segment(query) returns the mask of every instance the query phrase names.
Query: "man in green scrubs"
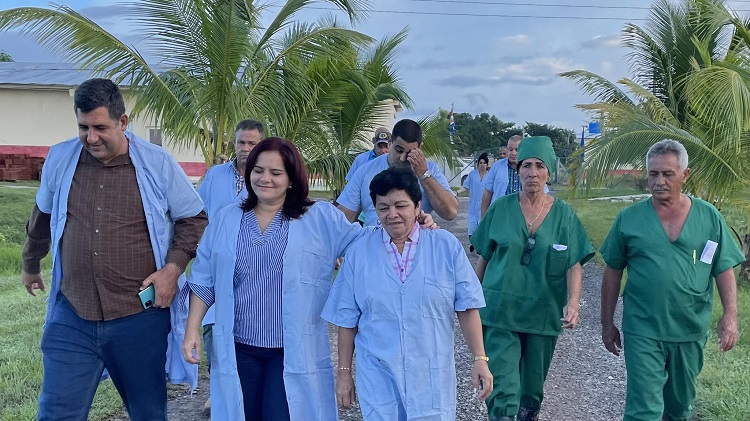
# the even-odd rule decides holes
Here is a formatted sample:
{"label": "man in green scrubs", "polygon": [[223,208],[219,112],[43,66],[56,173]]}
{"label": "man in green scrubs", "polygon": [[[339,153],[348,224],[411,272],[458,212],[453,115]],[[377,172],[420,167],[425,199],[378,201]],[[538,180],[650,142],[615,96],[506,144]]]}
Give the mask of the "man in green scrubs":
{"label": "man in green scrubs", "polygon": [[623,334],[626,347],[627,389],[624,421],[688,420],[690,416],[695,395],[695,379],[703,366],[703,351],[708,335],[715,281],[723,307],[723,315],[717,327],[720,351],[729,351],[735,344],[738,337],[735,278],[733,268],[746,259],[734,241],[723,217],[712,205],[702,200],[682,194],[682,187],[690,173],[687,152],[682,144],[673,140],[663,140],[653,145],[647,153],[646,165],[651,198],[630,206],[619,213],[601,249],[602,256],[606,264],[602,285],[602,338],[607,350],[618,356],[621,348],[620,333],[614,324],[613,317],[619,294],[623,270],[627,268],[628,278],[623,295]]}
{"label": "man in green scrubs", "polygon": [[543,397],[543,387],[558,337],[563,327],[574,328],[578,322],[578,313],[581,288],[581,266],[594,256],[594,250],[582,225],[570,205],[545,193],[543,187],[557,167],[551,140],[543,136],[525,138],[518,149],[518,172],[522,188],[521,192],[504,196],[492,203],[472,236],[471,241],[481,257],[477,269],[477,274],[482,283],[487,307],[480,309],[486,351],[491,372],[497,380],[491,396],[486,400],[490,421],[518,420],[531,421],[537,419]]}

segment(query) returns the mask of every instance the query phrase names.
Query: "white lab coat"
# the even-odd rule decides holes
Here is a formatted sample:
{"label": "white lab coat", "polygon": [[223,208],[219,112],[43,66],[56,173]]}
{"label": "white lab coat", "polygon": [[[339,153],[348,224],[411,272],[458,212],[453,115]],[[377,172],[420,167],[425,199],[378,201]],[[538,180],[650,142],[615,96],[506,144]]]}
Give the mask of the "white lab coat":
{"label": "white lab coat", "polygon": [[[184,172],[171,155],[162,148],[137,137],[133,133],[125,132],[129,142],[128,153],[135,168],[137,181],[143,204],[150,240],[153,250],[157,269],[161,269],[166,263],[166,255],[172,244],[174,221],[198,215],[203,209],[203,203]],[[63,276],[59,253],[60,242],[66,224],[68,200],[73,177],[82,148],[81,140],[77,137],[51,147],[43,168],[42,178],[36,198],[37,205],[42,212],[51,214],[52,256],[53,267],[46,320],[50,320],[55,310],[56,299]],[[168,338],[168,345],[166,369],[169,380],[173,383],[189,383],[193,389],[197,386],[197,367],[184,361],[181,350],[188,310],[184,306],[172,305],[170,309],[171,315],[171,331]],[[185,286],[185,276],[181,275],[178,281],[178,288]]]}
{"label": "white lab coat", "polygon": [[[328,335],[328,324],[319,317],[330,291],[335,261],[363,231],[359,225],[349,223],[341,212],[328,202],[315,202],[301,218],[290,220],[287,246],[283,255],[282,314],[284,354],[284,382],[292,421],[322,420],[338,420],[334,386],[334,377]],[[243,402],[234,349],[234,297],[233,278],[240,221],[243,213],[239,206],[228,206],[221,209],[211,221],[198,248],[198,254],[191,270],[190,283],[214,288],[216,317],[213,332],[214,350],[211,363],[211,415],[214,420],[244,420]]]}
{"label": "white lab coat", "polygon": [[475,169],[470,172],[463,184],[462,187],[468,190],[470,194],[467,219],[468,219],[468,235],[471,236],[478,225],[480,220],[481,208],[481,202],[484,190],[484,185],[480,176],[479,170]]}
{"label": "white lab coat", "polygon": [[485,307],[481,286],[460,242],[446,230],[421,230],[412,272],[402,285],[390,263],[382,240],[381,227],[352,244],[336,280],[321,317],[336,325],[350,328],[359,327],[355,338],[356,358],[356,385],[364,419],[368,421],[427,420],[454,421],[456,414],[456,377],[454,359],[454,311]]}
{"label": "white lab coat", "polygon": [[[205,175],[203,181],[197,189],[198,193],[205,204],[205,208],[210,222],[221,208],[233,203],[240,204],[247,198],[248,194],[246,188],[237,193],[234,165],[234,160],[223,164],[214,166],[209,169]],[[214,323],[215,319],[215,311],[213,305],[208,310],[202,322],[203,326]]]}

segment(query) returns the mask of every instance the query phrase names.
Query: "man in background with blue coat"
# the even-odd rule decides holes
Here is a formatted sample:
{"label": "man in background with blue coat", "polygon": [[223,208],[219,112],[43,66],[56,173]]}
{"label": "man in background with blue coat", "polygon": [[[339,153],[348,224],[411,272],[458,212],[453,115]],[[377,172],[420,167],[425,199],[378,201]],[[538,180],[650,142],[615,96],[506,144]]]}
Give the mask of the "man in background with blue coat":
{"label": "man in background with blue coat", "polygon": [[[202,182],[198,188],[198,192],[205,205],[209,219],[214,218],[218,210],[227,205],[241,203],[247,196],[247,191],[245,187],[245,173],[247,160],[251,150],[264,138],[264,128],[263,123],[250,119],[239,122],[235,129],[234,145],[236,158],[223,164],[214,166],[207,171]],[[203,320],[203,334],[208,364],[208,370],[210,374],[213,349],[212,335],[215,318],[215,310],[211,305]],[[210,414],[210,397],[203,406],[203,413]]]}

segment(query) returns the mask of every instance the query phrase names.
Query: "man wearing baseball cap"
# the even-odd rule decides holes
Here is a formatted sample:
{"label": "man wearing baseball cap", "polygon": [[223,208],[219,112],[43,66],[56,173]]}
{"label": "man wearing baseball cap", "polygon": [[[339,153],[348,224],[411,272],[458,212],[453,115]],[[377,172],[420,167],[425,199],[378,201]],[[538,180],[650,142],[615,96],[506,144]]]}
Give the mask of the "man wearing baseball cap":
{"label": "man wearing baseball cap", "polygon": [[373,149],[362,153],[357,156],[353,162],[345,178],[348,182],[356,171],[364,164],[386,153],[389,151],[388,146],[391,139],[391,133],[386,127],[380,127],[376,129],[373,139],[372,137]]}

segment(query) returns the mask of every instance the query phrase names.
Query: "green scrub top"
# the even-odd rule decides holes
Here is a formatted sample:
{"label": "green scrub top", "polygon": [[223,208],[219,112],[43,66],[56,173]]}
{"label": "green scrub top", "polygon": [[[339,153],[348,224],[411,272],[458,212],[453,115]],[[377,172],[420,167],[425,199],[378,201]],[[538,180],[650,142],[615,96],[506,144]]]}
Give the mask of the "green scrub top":
{"label": "green scrub top", "polygon": [[674,242],[670,241],[654,208],[650,198],[621,210],[601,248],[602,257],[609,267],[618,270],[627,269],[628,276],[623,295],[623,332],[667,342],[681,342],[705,340],[710,322],[714,289],[712,278],[744,261],[745,257],[734,241],[723,217],[711,204],[699,199],[690,197],[692,204],[679,237]]}
{"label": "green scrub top", "polygon": [[522,265],[521,261],[529,234],[520,206],[518,193],[498,198],[489,208],[471,238],[471,242],[487,264],[483,280],[483,290],[487,306],[479,311],[483,325],[514,331],[544,335],[558,335],[561,331],[561,319],[567,300],[567,270],[579,262],[583,265],[594,256],[594,249],[583,226],[570,205],[556,198],[549,212],[534,235],[536,243],[531,252],[531,259],[528,265]]}

